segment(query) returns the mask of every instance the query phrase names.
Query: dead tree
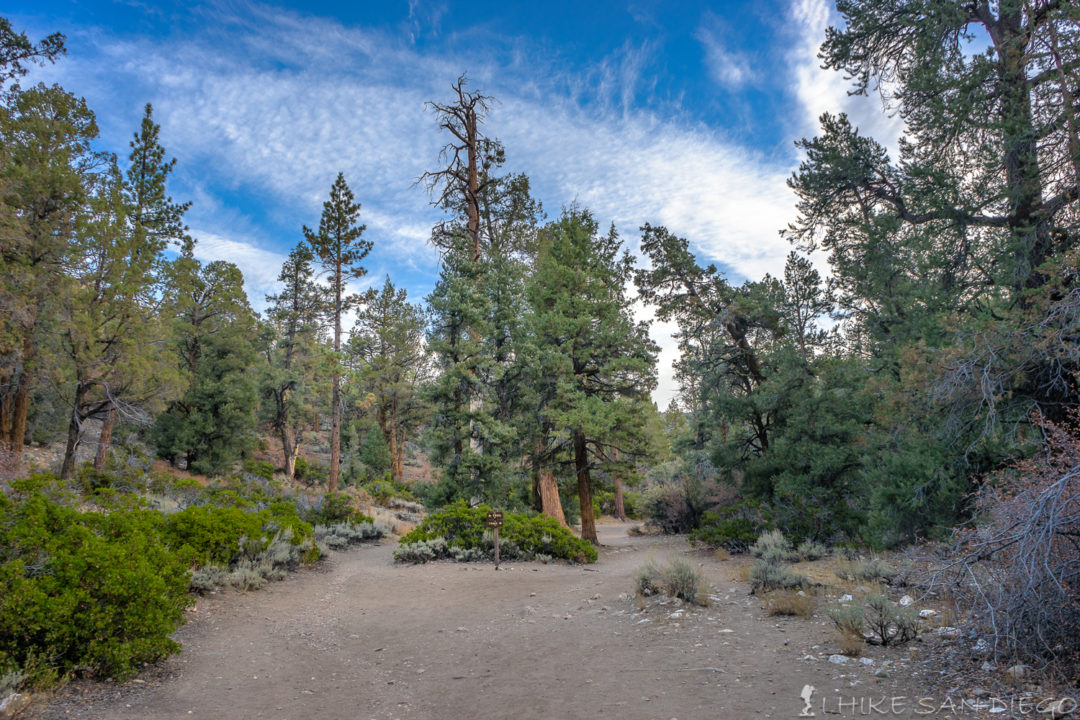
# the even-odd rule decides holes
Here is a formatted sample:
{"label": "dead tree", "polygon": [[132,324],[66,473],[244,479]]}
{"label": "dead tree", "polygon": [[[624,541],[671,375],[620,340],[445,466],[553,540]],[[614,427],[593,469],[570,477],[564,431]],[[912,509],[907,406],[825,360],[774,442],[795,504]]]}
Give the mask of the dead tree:
{"label": "dead tree", "polygon": [[[452,86],[456,99],[448,104],[427,102],[426,106],[434,110],[441,129],[450,133],[453,139],[440,150],[440,164],[445,163],[445,168],[424,173],[417,182],[423,182],[435,205],[465,216],[465,232],[473,248],[473,260],[479,260],[481,256],[481,197],[493,180],[486,171],[501,161],[503,152],[500,142],[481,136],[480,128],[494,98],[466,90],[467,78],[463,73]],[[437,225],[432,235],[433,243],[445,250],[453,246],[458,234],[455,221],[451,220]]]}

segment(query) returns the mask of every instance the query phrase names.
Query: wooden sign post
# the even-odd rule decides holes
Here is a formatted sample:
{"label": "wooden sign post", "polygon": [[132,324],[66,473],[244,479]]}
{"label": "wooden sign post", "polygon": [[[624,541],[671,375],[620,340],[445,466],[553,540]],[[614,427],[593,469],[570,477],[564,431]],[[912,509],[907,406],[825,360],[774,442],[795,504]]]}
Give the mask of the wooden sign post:
{"label": "wooden sign post", "polygon": [[500,561],[499,532],[499,528],[503,525],[503,512],[496,510],[487,512],[486,521],[487,526],[493,529],[494,551],[494,555],[495,569],[498,570]]}

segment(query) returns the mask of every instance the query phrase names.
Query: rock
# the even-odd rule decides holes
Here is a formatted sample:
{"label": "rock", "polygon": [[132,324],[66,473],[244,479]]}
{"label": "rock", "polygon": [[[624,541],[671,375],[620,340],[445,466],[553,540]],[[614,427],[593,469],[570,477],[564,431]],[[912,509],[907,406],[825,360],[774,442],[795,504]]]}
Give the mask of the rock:
{"label": "rock", "polygon": [[995,669],[996,666],[992,664],[988,661],[984,661],[981,666],[981,670],[984,672],[989,672]]}
{"label": "rock", "polygon": [[22,696],[20,693],[13,693],[8,695],[0,701],[0,713],[4,713],[3,717],[8,717],[7,712],[10,711],[14,712],[16,710]]}
{"label": "rock", "polygon": [[870,658],[866,657],[862,657],[858,659],[860,663],[867,666],[870,666],[874,664],[874,660]]}
{"label": "rock", "polygon": [[981,687],[975,687],[971,692],[972,696],[979,699],[990,697],[991,694],[990,691],[985,688]]}
{"label": "rock", "polygon": [[943,637],[951,637],[949,638],[959,637],[960,633],[959,629],[955,627],[949,626],[937,627],[936,634]]}
{"label": "rock", "polygon": [[872,589],[864,585],[860,585],[855,588],[853,592],[856,594],[865,595],[872,594]]}
{"label": "rock", "polygon": [[1048,705],[1041,711],[1052,720],[1057,720],[1065,717],[1071,714],[1077,707],[1076,701],[1067,698],[1063,698]]}
{"label": "rock", "polygon": [[842,665],[847,663],[849,658],[846,656],[838,654],[833,654],[828,657],[828,662],[835,664]]}
{"label": "rock", "polygon": [[933,616],[937,614],[936,610],[930,609],[923,609],[919,611],[919,618],[928,618]]}
{"label": "rock", "polygon": [[845,594],[839,597],[839,603],[848,603],[853,601],[853,598],[851,594]]}
{"label": "rock", "polygon": [[720,630],[719,633],[724,634],[733,633],[734,631],[730,629],[726,628]]}
{"label": "rock", "polygon": [[988,655],[992,649],[988,641],[984,638],[979,638],[971,649],[972,654],[977,657],[980,657]]}
{"label": "rock", "polygon": [[874,673],[875,677],[879,678],[886,679],[891,676],[885,667],[880,668]]}
{"label": "rock", "polygon": [[913,604],[914,600],[910,595],[903,595],[897,603],[902,607],[907,607]]}
{"label": "rock", "polygon": [[1018,664],[1010,667],[1006,670],[1007,674],[1015,680],[1020,680],[1026,677],[1030,668],[1030,666],[1023,664]]}

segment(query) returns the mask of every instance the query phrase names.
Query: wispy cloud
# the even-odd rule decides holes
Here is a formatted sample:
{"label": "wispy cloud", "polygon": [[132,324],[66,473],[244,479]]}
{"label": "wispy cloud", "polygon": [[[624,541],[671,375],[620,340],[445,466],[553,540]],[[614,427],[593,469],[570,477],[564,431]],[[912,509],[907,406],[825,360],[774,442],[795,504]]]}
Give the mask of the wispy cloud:
{"label": "wispy cloud", "polygon": [[250,240],[240,240],[223,236],[213,232],[193,227],[191,234],[196,240],[196,257],[204,262],[225,261],[236,265],[243,271],[245,290],[253,307],[260,310],[264,305],[265,296],[275,291],[282,264],[286,259],[285,255],[258,246]]}
{"label": "wispy cloud", "polygon": [[724,39],[724,30],[713,21],[699,28],[696,35],[704,50],[706,63],[710,76],[722,89],[736,91],[756,79],[756,74],[753,69],[750,58],[743,53],[730,49]]}
{"label": "wispy cloud", "polygon": [[[663,224],[690,239],[705,261],[721,263],[736,280],[780,273],[789,247],[777,234],[794,216],[794,199],[785,184],[795,158],[747,148],[718,130],[687,120],[680,110],[647,103],[655,89],[649,69],[654,46],[626,43],[599,65],[574,72],[548,64],[536,51],[505,37],[461,45],[467,49],[430,55],[417,49],[409,37],[438,28],[438,6],[412,6],[411,24],[401,37],[253,4],[236,3],[212,9],[214,33],[169,41],[116,41],[94,36],[98,62],[76,66],[80,84],[113,103],[117,85],[134,88],[126,102],[133,109],[152,100],[167,142],[193,192],[257,197],[278,226],[292,228],[288,237],[261,236],[256,223],[220,202],[199,203],[191,218],[203,258],[235,261],[244,272],[254,304],[272,290],[285,253],[299,238],[300,224],[315,225],[332,180],[342,170],[363,206],[362,217],[378,250],[368,280],[390,272],[399,285],[403,274],[429,288],[437,271],[437,254],[427,241],[436,213],[414,180],[434,164],[443,141],[423,101],[448,97],[450,82],[465,69],[480,89],[498,97],[487,129],[506,143],[511,169],[528,172],[550,215],[575,200],[593,209],[602,224],[613,220],[633,247],[641,223]],[[850,98],[840,74],[823,72],[815,55],[831,17],[825,0],[793,0],[788,9],[795,38],[786,59],[794,77],[789,90],[798,101],[794,134],[813,134],[820,111],[846,110],[873,132],[899,132],[870,100]],[[715,82],[734,91],[756,80],[750,59],[725,43],[719,24],[708,20],[697,33]],[[671,328],[654,324],[654,338],[663,346],[659,402],[664,406],[676,390],[670,367],[677,354]]]}
{"label": "wispy cloud", "polygon": [[827,27],[842,25],[842,19],[833,9],[830,0],[793,0],[791,7],[791,38],[793,42],[789,62],[795,76],[794,91],[802,110],[795,129],[801,135],[814,135],[819,131],[819,116],[825,112],[835,113],[846,112],[863,134],[872,136],[895,153],[903,128],[902,120],[882,104],[882,100],[877,95],[861,96],[849,94],[851,83],[842,73],[823,69],[818,53]]}

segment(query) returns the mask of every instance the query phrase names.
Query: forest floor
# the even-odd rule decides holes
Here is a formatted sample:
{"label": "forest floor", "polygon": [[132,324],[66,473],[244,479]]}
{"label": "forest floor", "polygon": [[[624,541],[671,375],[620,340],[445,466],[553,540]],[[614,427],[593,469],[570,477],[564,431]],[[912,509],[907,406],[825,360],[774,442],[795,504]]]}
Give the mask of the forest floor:
{"label": "forest floor", "polygon": [[[677,720],[798,717],[805,706],[799,695],[812,685],[812,711],[817,717],[954,717],[938,709],[948,698],[915,699],[927,693],[916,662],[908,659],[914,648],[868,649],[868,663],[852,658],[839,665],[828,658],[837,651],[835,634],[822,608],[810,619],[769,617],[744,580],[743,560],[721,561],[710,553],[693,551],[681,537],[627,536],[626,524],[602,524],[600,560],[593,566],[507,562],[497,572],[491,564],[394,565],[392,541],[335,554],[318,566],[250,594],[228,591],[201,598],[176,636],[184,651],[122,685],[79,681],[66,685],[43,714],[47,718],[259,720],[341,720],[390,719],[473,720],[601,718]],[[650,559],[660,563],[677,554],[692,559],[713,586],[711,607],[639,602],[632,596],[636,572]]]}

